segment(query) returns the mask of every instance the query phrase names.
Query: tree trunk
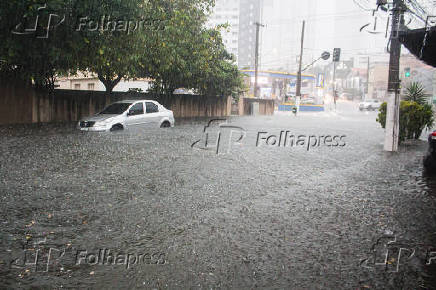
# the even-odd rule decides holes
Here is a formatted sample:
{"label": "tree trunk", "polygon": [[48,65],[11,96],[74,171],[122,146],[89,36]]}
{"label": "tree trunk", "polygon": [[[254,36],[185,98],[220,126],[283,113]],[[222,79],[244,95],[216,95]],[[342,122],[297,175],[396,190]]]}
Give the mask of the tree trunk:
{"label": "tree trunk", "polygon": [[117,77],[118,78],[112,80],[110,77],[106,77],[99,73],[98,76],[99,80],[104,84],[107,93],[112,93],[115,86],[121,81],[122,77],[121,75]]}

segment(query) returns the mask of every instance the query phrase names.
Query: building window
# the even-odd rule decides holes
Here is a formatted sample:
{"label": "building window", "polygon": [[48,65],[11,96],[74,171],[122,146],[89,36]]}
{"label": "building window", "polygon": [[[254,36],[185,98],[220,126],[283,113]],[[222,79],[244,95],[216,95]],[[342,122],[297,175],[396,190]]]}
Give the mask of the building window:
{"label": "building window", "polygon": [[74,84],[74,89],[76,90],[80,90],[81,86],[80,84]]}
{"label": "building window", "polygon": [[88,83],[88,90],[94,90],[95,88],[95,84],[93,83]]}

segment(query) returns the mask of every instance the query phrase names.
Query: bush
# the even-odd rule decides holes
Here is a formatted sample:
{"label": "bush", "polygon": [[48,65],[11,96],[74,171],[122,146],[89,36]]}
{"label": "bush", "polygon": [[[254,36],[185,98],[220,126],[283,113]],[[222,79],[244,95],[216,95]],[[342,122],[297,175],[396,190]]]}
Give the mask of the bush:
{"label": "bush", "polygon": [[428,103],[428,97],[429,97],[425,92],[424,88],[422,84],[418,82],[412,82],[407,89],[407,91],[404,97],[404,100],[411,102],[416,102],[419,104],[423,105],[427,103]]}
{"label": "bush", "polygon": [[[422,105],[416,102],[410,101],[401,101],[400,106],[400,134],[399,138],[401,142],[407,139],[419,139],[421,135],[423,130],[426,128],[430,129],[433,125],[434,121],[433,115],[433,111],[431,105],[425,104]],[[381,124],[382,128],[386,128],[387,103],[386,102],[381,105],[380,110],[377,120]]]}

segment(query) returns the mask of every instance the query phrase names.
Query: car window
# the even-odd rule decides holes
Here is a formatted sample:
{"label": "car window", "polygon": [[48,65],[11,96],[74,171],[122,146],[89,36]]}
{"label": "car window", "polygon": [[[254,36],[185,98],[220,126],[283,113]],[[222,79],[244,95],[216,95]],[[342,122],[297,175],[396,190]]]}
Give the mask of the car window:
{"label": "car window", "polygon": [[131,107],[131,109],[129,111],[129,115],[131,116],[144,114],[144,112],[143,103],[141,102],[142,103],[138,103]]}
{"label": "car window", "polygon": [[116,104],[112,104],[104,109],[100,114],[120,114],[124,113],[131,104],[132,103],[114,103]]}
{"label": "car window", "polygon": [[150,102],[146,102],[146,113],[155,113],[159,112],[159,110],[158,105],[157,105],[154,103]]}

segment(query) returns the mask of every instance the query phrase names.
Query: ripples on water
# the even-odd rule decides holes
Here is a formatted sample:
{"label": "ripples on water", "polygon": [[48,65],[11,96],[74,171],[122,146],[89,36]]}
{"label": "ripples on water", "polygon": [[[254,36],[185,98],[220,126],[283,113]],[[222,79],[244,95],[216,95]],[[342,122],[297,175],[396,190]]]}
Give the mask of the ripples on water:
{"label": "ripples on water", "polygon": [[[243,147],[236,153],[224,156],[217,156],[191,150],[190,145],[201,136],[204,124],[184,124],[170,130],[117,132],[113,134],[83,134],[72,129],[38,127],[19,130],[1,130],[0,176],[2,229],[0,260],[4,262],[33,242],[46,238],[56,246],[72,245],[89,249],[104,247],[116,250],[133,251],[148,249],[166,252],[170,264],[162,267],[137,267],[128,271],[119,268],[83,267],[65,267],[65,271],[47,274],[41,273],[1,272],[0,282],[8,286],[121,288],[138,287],[159,288],[290,288],[356,289],[360,285],[376,285],[381,288],[405,285],[415,288],[418,283],[409,276],[390,278],[373,271],[365,275],[358,264],[371,248],[372,241],[389,230],[405,239],[428,243],[434,243],[436,186],[435,177],[423,174],[421,158],[425,151],[424,143],[395,155],[385,154],[382,149],[383,131],[374,123],[375,115],[365,119],[350,118],[342,120],[303,118],[241,118],[234,121],[253,134],[246,141],[254,144],[257,130],[266,130],[275,133],[288,129],[307,134],[347,134],[348,146],[339,152],[324,148],[308,152],[296,149]],[[436,276],[430,271],[421,271],[430,277]]]}

